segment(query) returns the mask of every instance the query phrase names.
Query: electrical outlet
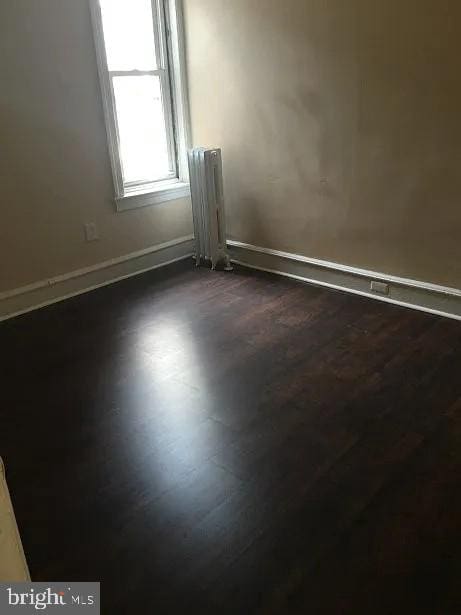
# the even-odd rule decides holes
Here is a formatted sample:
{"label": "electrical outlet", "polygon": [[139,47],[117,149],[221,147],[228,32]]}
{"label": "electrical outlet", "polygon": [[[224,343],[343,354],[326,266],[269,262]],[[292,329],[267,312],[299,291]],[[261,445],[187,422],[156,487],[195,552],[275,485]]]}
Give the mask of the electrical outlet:
{"label": "electrical outlet", "polygon": [[99,235],[96,223],[92,222],[84,224],[85,241],[89,242],[94,241],[99,239]]}
{"label": "electrical outlet", "polygon": [[389,293],[389,285],[386,283],[378,281],[371,281],[370,286],[371,291],[381,294],[386,295],[390,294]]}

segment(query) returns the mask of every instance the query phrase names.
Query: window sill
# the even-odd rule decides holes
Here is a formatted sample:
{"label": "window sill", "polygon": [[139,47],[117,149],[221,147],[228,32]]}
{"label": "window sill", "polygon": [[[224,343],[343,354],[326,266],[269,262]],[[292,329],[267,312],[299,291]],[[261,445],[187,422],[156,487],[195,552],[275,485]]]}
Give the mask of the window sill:
{"label": "window sill", "polygon": [[117,211],[122,211],[154,205],[173,200],[190,196],[190,187],[188,183],[177,181],[172,182],[165,182],[152,189],[152,186],[148,191],[143,191],[128,193],[121,197],[116,197],[115,201]]}

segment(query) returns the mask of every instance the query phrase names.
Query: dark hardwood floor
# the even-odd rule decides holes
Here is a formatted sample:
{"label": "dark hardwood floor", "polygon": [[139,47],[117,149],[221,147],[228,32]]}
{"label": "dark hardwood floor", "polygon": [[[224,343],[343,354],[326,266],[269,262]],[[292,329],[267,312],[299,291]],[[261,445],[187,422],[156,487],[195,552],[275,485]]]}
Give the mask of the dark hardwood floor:
{"label": "dark hardwood floor", "polygon": [[242,269],[229,273],[196,270],[185,261],[0,324],[2,388],[0,448],[33,580],[100,580],[104,614],[205,613],[330,613],[334,614],[461,613],[461,326],[458,322]]}

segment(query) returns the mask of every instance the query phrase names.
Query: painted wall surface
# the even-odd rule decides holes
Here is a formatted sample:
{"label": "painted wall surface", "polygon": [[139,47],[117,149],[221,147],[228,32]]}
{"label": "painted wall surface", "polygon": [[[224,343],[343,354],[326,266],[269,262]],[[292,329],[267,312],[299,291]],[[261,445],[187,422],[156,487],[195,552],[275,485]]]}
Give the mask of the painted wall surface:
{"label": "painted wall surface", "polygon": [[455,0],[303,0],[184,0],[186,23],[189,78],[194,145],[222,146],[229,236],[240,241],[393,274],[461,288],[461,81],[458,74],[461,49],[461,2]]}
{"label": "painted wall surface", "polygon": [[[192,225],[189,198],[116,214],[113,198],[114,192],[110,166],[88,0],[4,0],[0,7],[0,292],[136,251],[192,233]],[[101,239],[88,244],[84,242],[83,223],[97,222]]]}

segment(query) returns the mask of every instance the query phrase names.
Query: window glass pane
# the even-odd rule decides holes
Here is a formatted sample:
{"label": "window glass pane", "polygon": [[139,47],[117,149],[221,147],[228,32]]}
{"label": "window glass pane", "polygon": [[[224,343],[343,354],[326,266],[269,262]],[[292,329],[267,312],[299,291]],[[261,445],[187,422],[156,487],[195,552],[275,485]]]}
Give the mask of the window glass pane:
{"label": "window glass pane", "polygon": [[151,0],[100,0],[107,60],[109,70],[153,70],[157,68],[153,27],[152,8]]}
{"label": "window glass pane", "polygon": [[113,81],[120,145],[124,182],[134,182],[154,180],[166,177],[170,173],[166,131],[161,96],[160,80],[158,76],[130,76],[114,77]]}

